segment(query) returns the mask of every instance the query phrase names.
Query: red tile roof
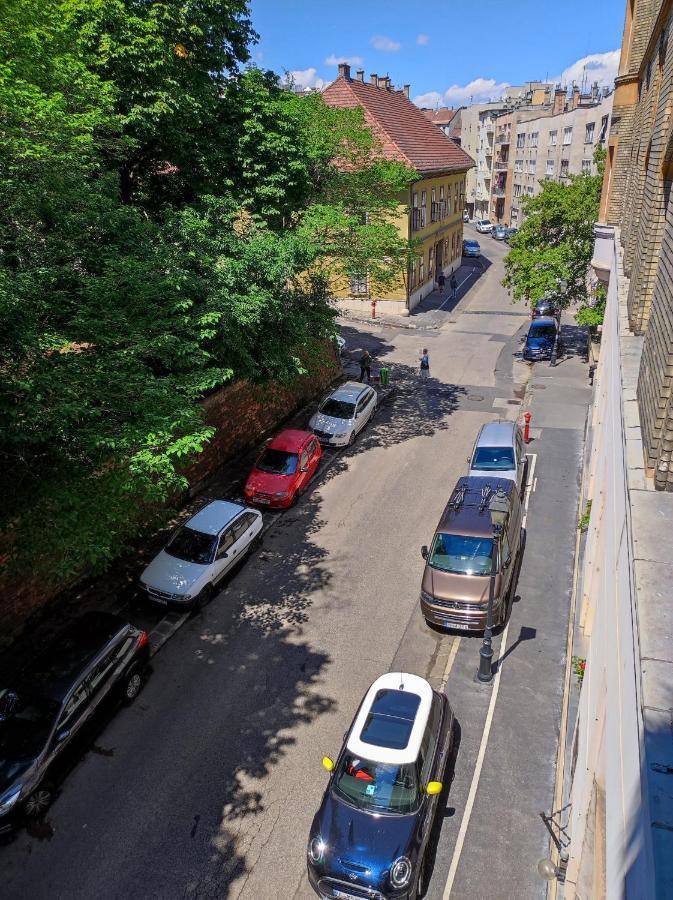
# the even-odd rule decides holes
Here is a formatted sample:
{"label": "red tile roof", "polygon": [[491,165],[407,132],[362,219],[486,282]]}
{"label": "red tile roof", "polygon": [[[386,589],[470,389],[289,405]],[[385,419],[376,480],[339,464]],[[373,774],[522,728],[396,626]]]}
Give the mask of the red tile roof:
{"label": "red tile roof", "polygon": [[443,107],[437,110],[428,109],[426,108],[422,109],[423,114],[434,124],[438,126],[444,125],[448,125],[459,111],[458,109]]}
{"label": "red tile roof", "polygon": [[475,165],[473,159],[452,141],[423,114],[401,91],[389,90],[356,80],[350,80],[340,76],[323,91],[323,97],[329,105],[348,108],[361,106],[364,110],[365,119],[382,143],[384,157],[407,163],[423,175],[442,172],[465,171]]}

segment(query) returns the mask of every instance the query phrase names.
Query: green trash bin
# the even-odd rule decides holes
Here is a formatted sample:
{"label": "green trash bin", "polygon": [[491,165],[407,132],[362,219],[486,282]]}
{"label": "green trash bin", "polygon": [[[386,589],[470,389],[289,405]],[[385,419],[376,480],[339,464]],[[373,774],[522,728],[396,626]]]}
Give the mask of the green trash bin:
{"label": "green trash bin", "polygon": [[380,370],[380,382],[382,386],[389,385],[389,378],[390,370],[383,366]]}

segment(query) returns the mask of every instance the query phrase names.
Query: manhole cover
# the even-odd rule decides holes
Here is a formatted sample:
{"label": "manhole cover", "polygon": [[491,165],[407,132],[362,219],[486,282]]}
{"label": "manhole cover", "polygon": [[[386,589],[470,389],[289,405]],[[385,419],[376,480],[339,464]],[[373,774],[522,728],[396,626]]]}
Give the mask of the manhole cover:
{"label": "manhole cover", "polygon": [[480,402],[484,400],[484,398],[482,395],[472,394],[468,394],[466,398],[470,401],[476,402]]}

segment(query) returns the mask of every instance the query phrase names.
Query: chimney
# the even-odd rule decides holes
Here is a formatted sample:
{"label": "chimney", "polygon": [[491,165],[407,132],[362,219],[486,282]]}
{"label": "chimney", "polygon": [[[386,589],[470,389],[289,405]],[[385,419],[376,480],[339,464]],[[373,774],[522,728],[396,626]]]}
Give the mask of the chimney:
{"label": "chimney", "polygon": [[391,89],[391,80],[389,76],[385,76],[384,81],[384,89],[388,91],[392,90]]}
{"label": "chimney", "polygon": [[377,86],[380,90],[385,88],[385,78],[384,76],[381,76],[377,77]]}
{"label": "chimney", "polygon": [[360,82],[364,82],[364,70],[359,68],[356,72],[356,80]]}
{"label": "chimney", "polygon": [[552,115],[556,115],[561,113],[564,111],[566,96],[566,91],[563,87],[557,86],[554,92],[554,102],[553,104]]}
{"label": "chimney", "polygon": [[580,90],[578,86],[574,85],[572,95],[572,110],[576,109],[579,105],[580,97]]}
{"label": "chimney", "polygon": [[404,96],[408,99],[410,95],[410,84],[406,84],[404,85],[403,86],[403,92]]}
{"label": "chimney", "polygon": [[338,73],[339,77],[343,77],[344,79],[349,81],[351,80],[350,71],[350,65],[344,62],[338,64]]}
{"label": "chimney", "polygon": [[376,73],[371,73],[370,76],[370,84],[376,87],[378,86],[378,77]]}

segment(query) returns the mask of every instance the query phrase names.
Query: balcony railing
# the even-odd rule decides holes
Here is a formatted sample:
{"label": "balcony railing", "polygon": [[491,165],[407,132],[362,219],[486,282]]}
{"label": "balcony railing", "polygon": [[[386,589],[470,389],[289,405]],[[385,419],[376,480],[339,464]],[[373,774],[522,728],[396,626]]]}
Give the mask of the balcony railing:
{"label": "balcony railing", "polygon": [[495,144],[510,144],[510,133],[505,131],[500,131],[495,136]]}
{"label": "balcony railing", "polygon": [[506,185],[499,186],[501,185],[494,185],[492,188],[492,195],[496,197],[504,197],[506,192]]}
{"label": "balcony railing", "polygon": [[509,168],[509,160],[496,160],[494,164],[494,168],[499,171],[506,170]]}

